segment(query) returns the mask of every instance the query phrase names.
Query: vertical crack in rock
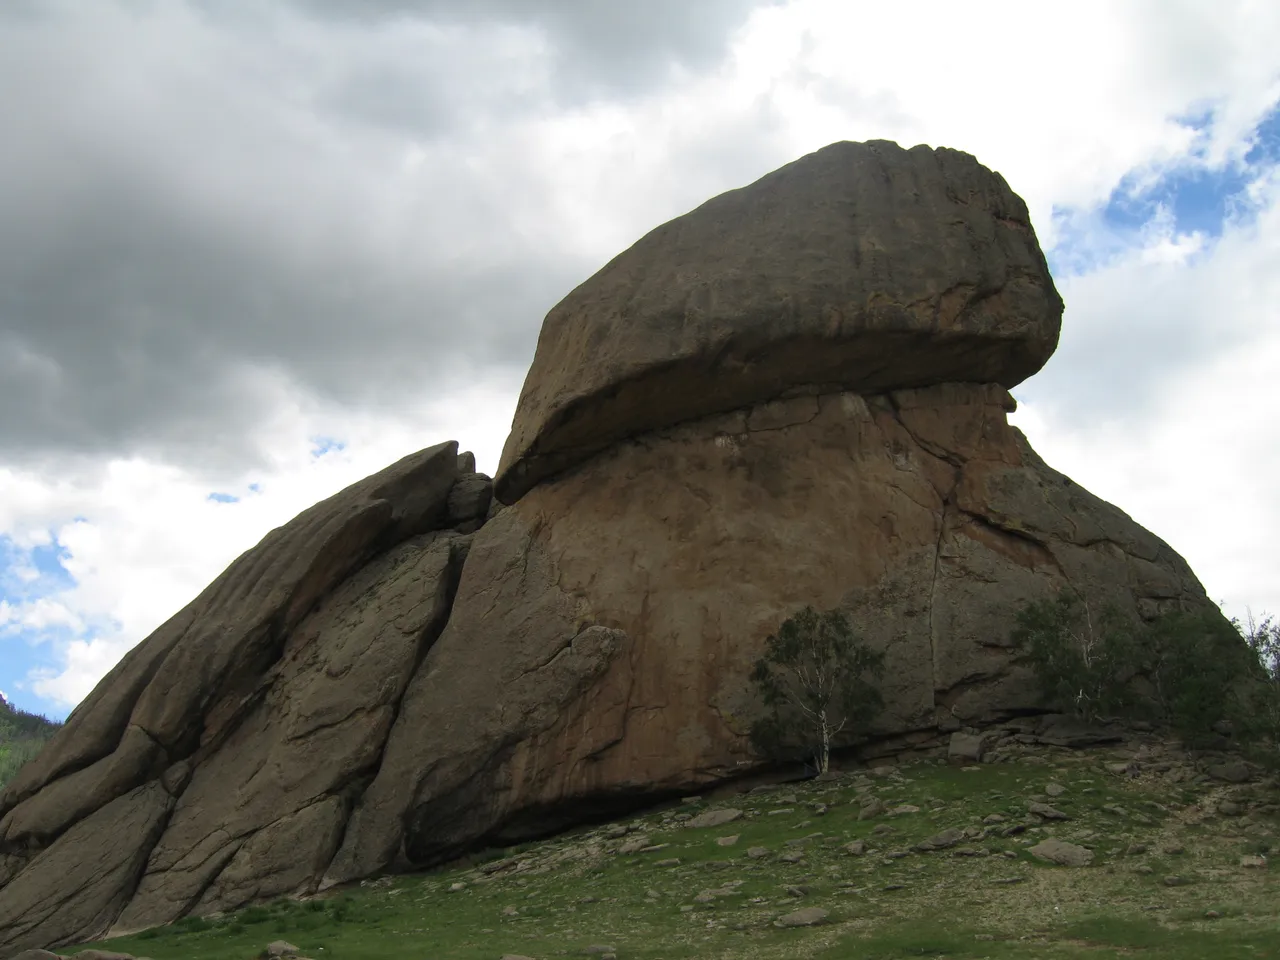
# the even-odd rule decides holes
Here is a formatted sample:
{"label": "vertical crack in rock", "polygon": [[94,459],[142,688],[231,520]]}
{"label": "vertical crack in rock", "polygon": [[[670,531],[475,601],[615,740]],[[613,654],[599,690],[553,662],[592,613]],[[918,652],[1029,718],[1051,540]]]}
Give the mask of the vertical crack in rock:
{"label": "vertical crack in rock", "polygon": [[390,722],[376,758],[370,766],[342,786],[341,795],[346,803],[339,833],[334,848],[323,869],[317,875],[317,882],[323,889],[323,878],[328,874],[345,843],[352,816],[368,788],[381,772],[390,739],[400,720],[408,693],[427,656],[448,626],[472,540],[472,534],[451,543],[448,563],[445,570],[445,598],[443,615],[429,622],[420,635],[412,664],[405,683],[395,701]]}
{"label": "vertical crack in rock", "polygon": [[928,629],[930,649],[930,673],[929,688],[932,693],[935,709],[938,690],[939,675],[937,629],[934,621],[939,583],[943,542],[946,535],[951,506],[950,501],[945,501],[939,519],[939,531],[934,550],[934,562],[928,602]]}

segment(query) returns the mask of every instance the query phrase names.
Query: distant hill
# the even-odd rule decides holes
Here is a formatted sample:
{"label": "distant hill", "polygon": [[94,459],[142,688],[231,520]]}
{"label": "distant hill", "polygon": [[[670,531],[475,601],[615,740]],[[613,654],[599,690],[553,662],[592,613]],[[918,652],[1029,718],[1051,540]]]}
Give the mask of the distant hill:
{"label": "distant hill", "polygon": [[23,765],[38,754],[45,744],[61,726],[45,717],[14,708],[0,695],[0,790],[6,785]]}

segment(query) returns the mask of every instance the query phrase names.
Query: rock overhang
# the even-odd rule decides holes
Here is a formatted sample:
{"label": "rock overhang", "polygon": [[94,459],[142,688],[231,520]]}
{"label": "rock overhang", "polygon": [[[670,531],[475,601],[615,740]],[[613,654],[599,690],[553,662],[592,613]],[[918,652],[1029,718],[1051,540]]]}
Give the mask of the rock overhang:
{"label": "rock overhang", "polygon": [[495,496],[510,504],[543,479],[555,475],[626,437],[810,388],[875,392],[959,381],[1014,386],[1040,369],[1056,347],[1063,308],[1023,203],[1002,178],[961,151],[874,141],[833,143],[739,189],[727,192],[652,231],[574,290],[547,314],[495,480]]}

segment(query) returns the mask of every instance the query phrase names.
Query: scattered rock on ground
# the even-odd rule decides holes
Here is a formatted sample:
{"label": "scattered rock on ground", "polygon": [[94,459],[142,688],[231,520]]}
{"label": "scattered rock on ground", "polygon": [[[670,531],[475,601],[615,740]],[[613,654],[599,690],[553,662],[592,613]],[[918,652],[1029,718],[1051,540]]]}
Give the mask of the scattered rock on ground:
{"label": "scattered rock on ground", "polygon": [[806,907],[787,914],[780,917],[775,921],[775,925],[781,927],[803,927],[819,925],[825,922],[829,915],[827,910],[817,907]]}
{"label": "scattered rock on ground", "polygon": [[1209,776],[1218,780],[1234,783],[1242,783],[1250,780],[1251,772],[1246,762],[1240,759],[1232,759],[1219,763],[1211,765],[1205,770]]}
{"label": "scattered rock on ground", "polygon": [[883,814],[887,809],[883,803],[877,799],[871,798],[860,807],[858,818],[860,820],[865,820],[872,819]]}
{"label": "scattered rock on ground", "polygon": [[692,828],[703,828],[719,826],[726,824],[741,818],[743,811],[735,808],[719,808],[706,811],[693,817],[687,821],[686,826]]}
{"label": "scattered rock on ground", "polygon": [[923,852],[948,849],[959,844],[964,837],[962,831],[952,828],[936,834],[916,844],[915,849]]}
{"label": "scattered rock on ground", "polygon": [[1027,804],[1027,808],[1029,812],[1046,820],[1063,821],[1069,820],[1072,818],[1065,813],[1053,807],[1043,803],[1033,801]]}
{"label": "scattered rock on ground", "polygon": [[1048,838],[1029,848],[1029,852],[1034,856],[1042,860],[1069,867],[1082,867],[1092,863],[1094,856],[1093,851],[1081,846],[1053,838]]}

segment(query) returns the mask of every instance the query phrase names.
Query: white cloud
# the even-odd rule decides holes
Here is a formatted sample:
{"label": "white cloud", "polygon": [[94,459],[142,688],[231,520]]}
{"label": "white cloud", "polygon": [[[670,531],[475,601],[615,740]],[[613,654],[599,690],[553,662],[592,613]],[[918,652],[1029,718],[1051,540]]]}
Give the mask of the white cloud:
{"label": "white cloud", "polygon": [[[1220,239],[1194,258],[1151,255],[1171,242],[1167,235],[1152,234],[1149,244],[1098,272],[1070,279],[1061,286],[1068,305],[1062,344],[1044,372],[1017,391],[1024,404],[1014,418],[1046,461],[1133,516],[1186,557],[1214,599],[1225,601],[1231,615],[1280,611],[1280,503],[1275,493],[1280,472],[1280,436],[1274,424],[1280,405],[1280,327],[1276,314],[1280,283],[1280,178],[1257,193],[1263,206],[1255,222],[1230,225]],[[1134,380],[1133,367],[1150,366],[1145,394],[1133,395],[1112,381]],[[1094,396],[1127,398],[1130,402],[1106,406],[1091,401]]]}

